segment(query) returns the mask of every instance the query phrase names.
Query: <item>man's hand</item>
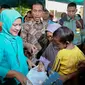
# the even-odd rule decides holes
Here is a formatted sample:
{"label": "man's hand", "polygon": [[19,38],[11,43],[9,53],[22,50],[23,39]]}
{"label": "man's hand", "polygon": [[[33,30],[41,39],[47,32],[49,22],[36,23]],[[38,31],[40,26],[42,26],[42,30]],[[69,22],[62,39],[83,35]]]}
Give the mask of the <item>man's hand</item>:
{"label": "man's hand", "polygon": [[38,50],[36,46],[32,44],[28,43],[24,43],[24,45],[27,50],[31,55],[36,54],[37,50]]}

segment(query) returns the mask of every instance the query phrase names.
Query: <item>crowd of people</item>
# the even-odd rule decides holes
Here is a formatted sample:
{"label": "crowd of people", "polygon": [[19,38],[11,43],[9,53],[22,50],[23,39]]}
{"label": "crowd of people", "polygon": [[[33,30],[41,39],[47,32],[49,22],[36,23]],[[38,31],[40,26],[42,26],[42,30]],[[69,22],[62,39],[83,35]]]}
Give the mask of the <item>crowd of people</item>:
{"label": "crowd of people", "polygon": [[[48,75],[48,79],[50,79],[49,76],[50,74],[51,76],[52,72],[57,72],[62,79],[62,83],[63,82],[70,78],[76,71],[77,74],[78,69],[82,68],[83,66],[85,69],[85,52],[84,45],[85,35],[81,33],[84,32],[83,20],[79,14],[76,14],[77,10],[77,8],[76,3],[72,2],[68,4],[67,9],[67,13],[63,13],[61,14],[61,18],[57,23],[53,21],[53,17],[46,8],[44,8],[43,4],[38,2],[34,3],[33,4],[30,11],[26,12],[28,13],[23,18],[19,12],[14,9],[12,9],[7,5],[2,5],[0,9],[0,54],[0,85],[26,85],[27,81],[28,83],[28,85],[30,84],[32,85],[31,81],[25,76],[29,73],[29,70],[38,65],[38,67],[40,63],[41,67],[39,67],[38,71],[41,71],[43,64]],[[35,74],[34,72],[33,76]]]}

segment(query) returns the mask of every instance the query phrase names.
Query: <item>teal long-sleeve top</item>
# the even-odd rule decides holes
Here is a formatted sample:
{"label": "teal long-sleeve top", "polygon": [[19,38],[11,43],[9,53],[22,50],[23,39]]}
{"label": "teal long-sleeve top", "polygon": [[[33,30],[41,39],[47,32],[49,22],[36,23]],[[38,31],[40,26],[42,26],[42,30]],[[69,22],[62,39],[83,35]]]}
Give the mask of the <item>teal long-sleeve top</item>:
{"label": "teal long-sleeve top", "polygon": [[2,11],[0,16],[0,20],[3,24],[2,25],[2,32],[0,34],[0,80],[3,81],[3,80],[6,76],[9,71],[12,70],[19,72],[25,76],[27,75],[29,67],[28,69],[27,60],[27,59],[24,54],[23,49],[23,43],[22,38],[18,36],[19,35],[13,36],[10,32],[10,30],[15,20],[19,18],[21,19],[22,18],[20,14],[15,10],[9,9],[4,10]]}
{"label": "teal long-sleeve top", "polygon": [[5,78],[7,74],[9,71],[10,70],[14,70],[21,73],[26,76],[26,75],[28,72],[27,58],[25,57],[23,53],[23,48],[22,50],[23,46],[22,40],[18,35],[18,37],[11,39],[11,37],[9,36],[7,36],[2,33],[0,35],[0,77],[1,79]]}

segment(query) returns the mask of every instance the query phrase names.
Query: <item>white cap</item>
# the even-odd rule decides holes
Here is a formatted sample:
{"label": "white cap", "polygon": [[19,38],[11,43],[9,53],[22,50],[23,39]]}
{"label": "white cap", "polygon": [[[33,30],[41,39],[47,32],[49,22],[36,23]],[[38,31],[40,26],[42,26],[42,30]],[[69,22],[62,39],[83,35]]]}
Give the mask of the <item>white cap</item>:
{"label": "white cap", "polygon": [[52,33],[60,27],[61,27],[61,25],[57,23],[51,23],[53,24],[49,24],[47,27],[46,31],[52,32]]}

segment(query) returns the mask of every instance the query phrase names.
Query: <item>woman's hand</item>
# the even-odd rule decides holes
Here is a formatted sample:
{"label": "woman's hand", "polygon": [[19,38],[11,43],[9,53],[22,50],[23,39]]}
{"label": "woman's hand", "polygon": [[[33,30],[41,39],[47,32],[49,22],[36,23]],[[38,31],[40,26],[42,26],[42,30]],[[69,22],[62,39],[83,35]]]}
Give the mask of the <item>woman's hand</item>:
{"label": "woman's hand", "polygon": [[22,85],[26,85],[27,84],[27,80],[30,84],[31,83],[30,80],[28,80],[29,79],[20,73],[19,72],[10,70],[6,76],[8,78],[16,78],[21,84]]}
{"label": "woman's hand", "polygon": [[26,77],[20,73],[19,72],[15,72],[15,77],[21,84],[22,85],[26,85],[28,79],[26,78],[28,77]]}

